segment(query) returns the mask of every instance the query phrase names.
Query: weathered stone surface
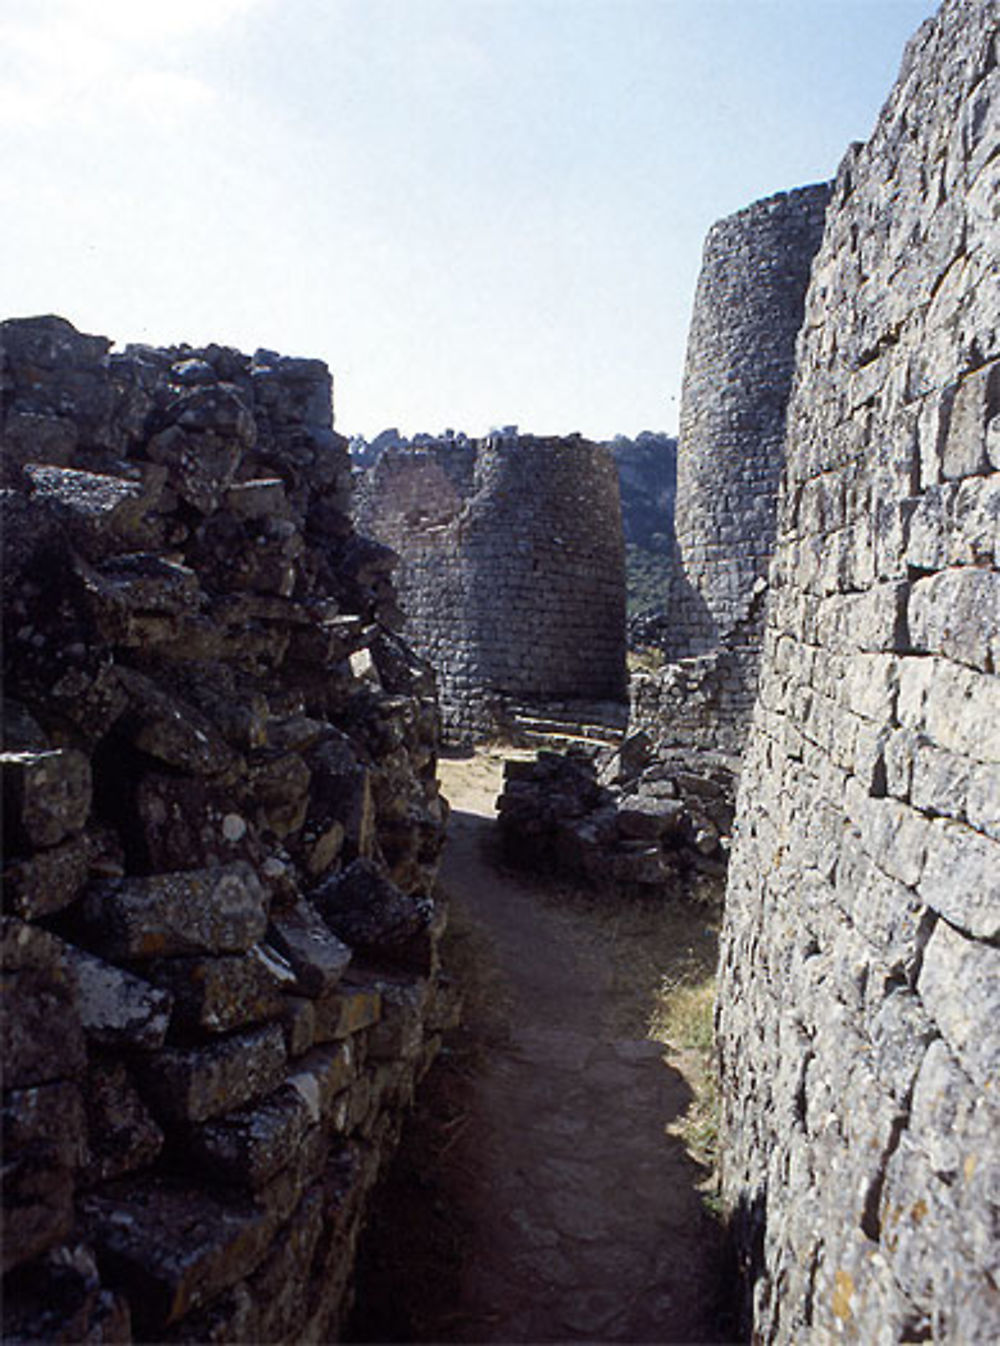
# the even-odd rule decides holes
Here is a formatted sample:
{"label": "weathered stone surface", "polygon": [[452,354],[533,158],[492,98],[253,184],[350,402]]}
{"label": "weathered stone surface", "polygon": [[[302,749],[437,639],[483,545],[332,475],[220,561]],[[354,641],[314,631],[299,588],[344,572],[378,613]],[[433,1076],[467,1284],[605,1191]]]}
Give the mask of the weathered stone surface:
{"label": "weathered stone surface", "polygon": [[277,977],[269,961],[259,954],[256,946],[245,955],[228,955],[199,958],[180,957],[156,960],[143,967],[150,979],[168,990],[173,1000],[175,1020],[183,1027],[215,1033],[222,1033],[279,1017],[283,1010],[282,981]]}
{"label": "weathered stone surface", "polygon": [[[360,1064],[377,993],[337,990],[351,953],[316,916],[302,922],[304,892],[362,854],[382,878],[397,877],[415,900],[432,888],[444,817],[434,778],[437,720],[433,677],[396,641],[390,649],[375,623],[397,620],[388,549],[353,534],[347,442],[331,430],[330,379],[324,364],[220,347],[108,350],[109,343],[47,318],[3,324],[0,342],[4,631],[4,921],[3,925],[4,1179],[4,1329],[19,1340],[129,1340],[134,1332],[148,1340],[321,1340],[345,1301],[366,1192],[400,1130],[380,1114],[406,1105],[420,1062],[402,1063],[394,1088],[375,1094]],[[364,1131],[364,1178],[348,1206],[335,1208],[316,1185],[332,1146]],[[264,940],[272,914],[295,949],[295,964]],[[322,1032],[349,1034],[330,1049],[315,1048],[316,1000],[325,996]],[[433,962],[440,920],[422,930],[421,958]],[[298,1088],[284,1084],[290,1052]],[[42,918],[60,937],[27,923]],[[253,1207],[237,1190],[255,1186]]]}
{"label": "weathered stone surface", "polygon": [[242,1281],[214,1298],[205,1308],[188,1313],[176,1324],[159,1330],[158,1339],[166,1343],[207,1343],[251,1342],[262,1340],[261,1307],[252,1294],[246,1282]]}
{"label": "weathered stone surface", "polygon": [[512,430],[475,443],[446,438],[418,448],[390,449],[382,454],[361,483],[356,514],[361,528],[399,553],[397,580],[407,639],[438,671],[445,732],[455,738],[491,731],[501,717],[500,698],[553,700],[561,697],[623,699],[625,688],[625,608],[624,553],[617,474],[610,448],[580,439],[538,439]]}
{"label": "weathered stone surface", "polygon": [[211,869],[111,880],[94,885],[85,898],[82,912],[88,937],[104,956],[138,959],[196,953],[243,953],[264,936],[267,920],[266,892],[249,866],[239,862]]}
{"label": "weathered stone surface", "polygon": [[762,1343],[814,1340],[989,1341],[997,1334],[994,1088],[1000,1066],[995,827],[1000,681],[996,676],[998,479],[992,456],[997,408],[996,215],[980,199],[995,196],[998,135],[997,9],[982,0],[947,0],[909,46],[899,79],[867,144],[851,151],[840,169],[808,292],[788,421],[757,709],[743,763],[723,939],[718,1021],[723,1103],[724,1193],[748,1270],[748,1330]]}
{"label": "weathered stone surface", "polygon": [[618,829],[623,836],[642,840],[656,840],[667,834],[680,831],[686,811],[682,802],[674,799],[658,799],[648,796],[638,795],[627,799],[617,812]]}
{"label": "weathered stone surface", "polygon": [[[224,493],[232,482],[242,456],[243,447],[237,434],[218,434],[213,428],[186,426],[182,420],[162,431],[149,442],[147,451],[151,460],[168,468],[168,484],[186,501],[203,513],[209,513],[217,507]],[[240,413],[235,413],[234,420],[238,421]],[[235,432],[238,427],[235,423],[232,428]]]}
{"label": "weathered stone surface", "polygon": [[381,1001],[381,1017],[367,1038],[369,1058],[381,1061],[403,1061],[415,1059],[423,1046],[426,1011],[431,992],[429,983],[422,979],[404,982],[379,978],[375,982]]}
{"label": "weathered stone surface", "polygon": [[288,1077],[288,1084],[293,1087],[306,1104],[311,1121],[315,1123],[326,1121],[332,1116],[338,1099],[354,1080],[356,1072],[355,1054],[350,1042],[344,1041],[334,1045],[318,1046],[298,1062],[295,1072]]}
{"label": "weathered stone surface", "polygon": [[375,837],[375,813],[370,770],[359,762],[346,735],[327,735],[307,753],[307,762],[312,775],[312,789],[302,835],[298,842],[304,851],[308,873],[320,877],[339,854],[344,841],[349,848],[350,858],[371,858]]}
{"label": "weathered stone surface", "polygon": [[[777,488],[782,463],[785,412],[794,370],[796,336],[800,327],[810,266],[821,239],[831,184],[818,184],[764,199],[713,226],[706,241],[687,350],[678,455],[675,525],[681,569],[673,588],[668,656],[672,660],[704,654],[719,642],[729,642],[751,669],[761,636],[734,629],[751,618],[756,582],[764,576],[773,545]],[[817,493],[813,508],[831,510]],[[753,692],[752,670],[740,679]],[[750,706],[744,689],[743,717]]]}
{"label": "weathered stone surface", "polygon": [[49,752],[0,754],[0,770],[3,776],[4,828],[10,844],[17,849],[53,847],[84,826],[91,804],[91,774],[89,762],[82,753],[72,750],[54,750]]}
{"label": "weathered stone surface", "polygon": [[353,985],[342,982],[335,990],[326,993],[314,1002],[314,1035],[316,1043],[323,1043],[348,1037],[378,1022],[382,1011],[381,996],[377,988],[365,985]]}
{"label": "weathered stone surface", "polygon": [[103,1046],[116,1046],[153,1050],[162,1045],[169,1027],[173,998],[170,994],[121,969],[67,945],[64,954],[64,966],[75,985],[74,998],[86,1036],[90,1041]]}
{"label": "weathered stone surface", "polygon": [[338,938],[359,952],[406,959],[409,944],[426,930],[432,918],[433,908],[429,899],[420,899],[404,893],[383,877],[371,861],[358,859],[344,871],[321,884],[311,894],[312,901],[328,926]]}
{"label": "weathered stone surface", "polygon": [[3,1076],[5,1088],[20,1088],[79,1076],[85,1063],[85,1052],[82,1025],[73,1001],[73,983],[63,963],[61,942],[45,932],[10,918],[3,918],[0,940],[0,963],[2,967],[4,1013],[0,1017],[0,1055],[3,1061]]}
{"label": "weathered stone surface", "polygon": [[305,821],[309,805],[311,774],[303,758],[298,753],[274,755],[254,763],[251,768],[251,778],[256,804],[257,822],[261,829],[281,838],[298,831]]}
{"label": "weathered stone surface", "polygon": [[996,939],[1000,934],[1000,842],[984,837],[958,822],[940,821],[934,823],[927,851],[927,859],[919,885],[920,897],[932,908],[968,933],[983,939]]}
{"label": "weathered stone surface", "polygon": [[73,1227],[73,1169],[60,1162],[60,1152],[54,1145],[41,1143],[22,1147],[3,1163],[2,1215],[7,1230],[17,1229],[17,1239],[5,1238],[0,1265],[4,1274],[67,1237]]}
{"label": "weathered stone surface", "polygon": [[56,415],[27,411],[13,412],[6,419],[3,431],[4,451],[21,463],[33,462],[63,467],[70,466],[79,438],[77,429],[73,421]]}
{"label": "weathered stone surface", "polygon": [[908,618],[911,641],[914,648],[927,653],[940,654],[984,671],[1000,672],[1000,575],[996,571],[965,567],[960,569],[942,571],[914,585],[909,599]]}
{"label": "weathered stone surface", "polygon": [[302,898],[292,909],[275,915],[270,926],[270,938],[289,963],[295,975],[297,991],[302,995],[316,997],[326,994],[336,986],[351,961],[351,949],[333,934],[310,902]]}
{"label": "weathered stone surface", "polygon": [[712,874],[722,874],[723,839],[732,829],[735,760],[689,752],[677,757],[652,758],[644,752],[635,753],[627,746],[620,752],[608,752],[598,764],[590,760],[539,751],[536,762],[512,761],[505,765],[504,791],[498,802],[500,832],[506,856],[514,863],[552,867],[598,886],[617,885],[652,889],[675,885],[680,872],[693,869]]}
{"label": "weathered stone surface", "polygon": [[155,477],[144,481],[135,477],[108,475],[73,469],[30,465],[26,470],[35,502],[48,510],[69,541],[88,559],[95,560],[132,548],[144,548],[150,541],[149,530],[145,523],[145,514],[155,504],[159,491]]}
{"label": "weathered stone surface", "polygon": [[285,1033],[286,1049],[290,1057],[298,1057],[309,1051],[315,1042],[315,1001],[299,996],[284,996],[282,1020]]}
{"label": "weathered stone surface", "polygon": [[2,874],[4,910],[28,920],[50,915],[68,906],[78,896],[89,875],[94,849],[91,838],[85,835],[76,835],[57,845],[6,865]]}
{"label": "weathered stone surface", "polygon": [[75,1083],[60,1082],[21,1089],[5,1088],[0,1116],[3,1152],[3,1223],[8,1230],[16,1230],[17,1237],[3,1240],[2,1264],[4,1272],[31,1259],[62,1238],[73,1226],[74,1171],[85,1161],[87,1152],[85,1123],[80,1089]]}
{"label": "weathered stone surface", "polygon": [[123,1298],[103,1288],[92,1249],[80,1242],[57,1245],[10,1278],[5,1286],[4,1319],[5,1337],[12,1341],[63,1343],[124,1343],[132,1340],[130,1311]]}
{"label": "weathered stone surface", "polygon": [[164,1135],[140,1096],[128,1071],[122,1063],[108,1058],[98,1058],[89,1064],[84,1087],[88,1152],[87,1161],[81,1173],[81,1184],[90,1187],[146,1167],[154,1161],[163,1147]]}
{"label": "weathered stone surface", "polygon": [[981,1088],[993,1088],[1000,1075],[1000,1042],[994,1029],[1000,1009],[1000,950],[967,938],[943,921],[939,921],[927,946],[918,986],[921,998],[966,1072]]}
{"label": "weathered stone surface", "polygon": [[286,1058],[283,1035],[279,1026],[271,1025],[246,1033],[229,1036],[209,1045],[165,1048],[142,1072],[144,1089],[165,1117],[196,1122],[211,1118],[269,1092],[279,1084]]}
{"label": "weathered stone surface", "polygon": [[71,1170],[87,1160],[87,1141],[82,1092],[77,1082],[61,1081],[22,1089],[5,1088],[2,1105],[3,1140],[9,1156],[16,1149],[42,1144],[51,1148],[61,1166]]}
{"label": "weathered stone surface", "polygon": [[209,720],[194,707],[166,693],[152,680],[130,668],[120,667],[117,675],[129,694],[130,706],[119,726],[135,747],[171,767],[195,774],[215,775],[231,770],[237,765],[238,758]]}
{"label": "weathered stone surface", "polygon": [[223,1117],[191,1128],[186,1136],[192,1152],[206,1165],[206,1171],[229,1182],[257,1189],[266,1183],[286,1165],[299,1146],[312,1121],[310,1110],[300,1092],[290,1085],[284,1085],[263,1100],[228,1113]]}
{"label": "weathered stone surface", "polygon": [[308,1190],[288,1224],[283,1227],[275,1241],[275,1250],[254,1274],[251,1282],[255,1299],[264,1306],[259,1340],[267,1340],[291,1328],[293,1336],[300,1333],[306,1316],[308,1301],[308,1273],[316,1247],[323,1231],[323,1201],[321,1188],[317,1182]]}
{"label": "weathered stone surface", "polygon": [[[81,1211],[99,1256],[113,1269],[114,1281],[127,1293],[138,1328],[148,1333],[205,1304],[226,1287],[234,1285],[258,1265],[266,1253],[274,1230],[271,1217],[251,1204],[232,1201],[223,1204],[209,1195],[163,1181],[125,1179],[81,1200]],[[177,1238],[178,1229],[186,1231],[182,1241]]]}
{"label": "weathered stone surface", "polygon": [[136,782],[129,808],[131,826],[128,832],[130,847],[143,867],[157,873],[191,868],[206,869],[245,860],[258,869],[264,855],[252,818],[248,817],[242,800],[234,799],[231,785],[217,778],[181,776],[161,770],[142,774]]}

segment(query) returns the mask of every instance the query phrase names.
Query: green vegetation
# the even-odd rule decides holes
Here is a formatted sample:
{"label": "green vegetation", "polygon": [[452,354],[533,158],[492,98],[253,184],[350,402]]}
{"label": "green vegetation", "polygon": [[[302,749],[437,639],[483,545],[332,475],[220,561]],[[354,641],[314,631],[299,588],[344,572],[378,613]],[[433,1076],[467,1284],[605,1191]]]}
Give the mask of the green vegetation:
{"label": "green vegetation", "polygon": [[648,612],[662,611],[666,609],[669,595],[671,566],[669,557],[665,551],[627,543],[626,555],[627,612],[629,617]]}
{"label": "green vegetation", "polygon": [[715,1210],[717,1199],[717,1175],[719,1111],[719,1096],[714,1044],[715,972],[694,971],[679,977],[664,976],[650,1017],[649,1036],[667,1047],[667,1059],[683,1072],[693,1092],[693,1099],[685,1114],[667,1129],[683,1141],[692,1157],[710,1172],[701,1190],[709,1207]]}

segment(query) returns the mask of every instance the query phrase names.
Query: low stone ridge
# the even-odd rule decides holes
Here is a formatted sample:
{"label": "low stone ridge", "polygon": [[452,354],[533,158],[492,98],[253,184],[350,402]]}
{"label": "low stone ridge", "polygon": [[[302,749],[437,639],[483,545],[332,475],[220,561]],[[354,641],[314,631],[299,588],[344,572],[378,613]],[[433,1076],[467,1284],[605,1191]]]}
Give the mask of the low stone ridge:
{"label": "low stone ridge", "polygon": [[503,791],[498,801],[498,824],[505,855],[513,863],[556,872],[607,891],[675,892],[678,881],[693,872],[722,877],[731,837],[733,814],[733,763],[722,757],[702,759],[695,773],[685,757],[669,758],[655,755],[645,734],[633,734],[617,749],[538,752],[534,761],[512,760],[505,764]]}
{"label": "low stone ridge", "polygon": [[110,344],[55,317],[6,321],[0,328],[3,403],[4,833],[2,952],[4,1337],[14,1340],[165,1341],[332,1340],[349,1303],[354,1248],[370,1188],[393,1146],[416,1080],[433,1058],[451,1002],[440,990],[437,947],[444,916],[433,887],[446,810],[436,786],[437,711],[433,676],[399,639],[389,550],[356,534],[349,517],[350,467],[345,441],[332,430],[329,375],[323,363],[217,347],[110,351]]}
{"label": "low stone ridge", "polygon": [[1000,85],[998,11],[992,0],[947,0],[908,46],[902,70],[868,144],[851,149],[842,163],[808,295],[788,431],[759,696],[743,768],[726,908],[718,1018],[724,1113],[724,1195],[739,1237],[755,1340],[994,1342],[1000,1338],[997,1243],[1000,1034],[1000,663],[1000,359],[997,202],[1000,185]]}
{"label": "low stone ridge", "polygon": [[393,548],[402,557],[397,579],[407,638],[438,674],[445,735],[455,741],[490,735],[502,723],[506,703],[566,699],[625,700],[625,571],[617,475],[610,450],[578,438],[544,440],[511,431],[478,441],[453,438],[424,445],[385,449],[365,475],[358,489],[357,525]]}

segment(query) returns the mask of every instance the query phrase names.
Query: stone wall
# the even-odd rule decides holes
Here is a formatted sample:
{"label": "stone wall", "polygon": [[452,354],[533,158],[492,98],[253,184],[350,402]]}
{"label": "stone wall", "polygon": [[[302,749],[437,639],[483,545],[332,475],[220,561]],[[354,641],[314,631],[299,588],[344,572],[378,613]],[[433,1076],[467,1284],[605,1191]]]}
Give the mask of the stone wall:
{"label": "stone wall", "polygon": [[765,577],[775,537],[775,504],[782,464],[785,417],[795,364],[795,348],[812,261],[821,240],[830,184],[819,184],[768,197],[715,224],[706,239],[689,332],[682,394],[675,528],[684,582],[677,587],[668,655],[671,659],[706,653],[719,645],[748,616],[756,582]]}
{"label": "stone wall", "polygon": [[578,439],[546,439],[510,434],[468,444],[452,443],[385,451],[359,488],[358,525],[397,551],[401,558],[397,579],[400,603],[408,618],[407,637],[438,673],[445,732],[454,738],[491,732],[502,719],[506,701],[624,699],[625,690],[625,579],[620,507],[615,465],[609,449]]}
{"label": "stone wall", "polygon": [[354,533],[348,514],[350,471],[345,441],[332,431],[330,376],[322,363],[213,348],[109,352],[109,343],[51,317],[2,324],[4,593],[3,898],[3,1290],[5,1338],[53,1341],[325,1341],[335,1338],[350,1292],[353,1252],[367,1197],[446,1016],[435,949],[443,918],[432,891],[445,811],[436,786],[437,714],[432,676],[395,636],[390,553]]}
{"label": "stone wall", "polygon": [[789,426],[759,699],[744,764],[727,900],[718,1019],[724,1105],[724,1195],[734,1217],[750,1282],[755,1339],[762,1341],[994,1341],[1000,1338],[997,1245],[1000,1029],[1000,370],[998,10],[989,0],[948,0],[908,47],[901,74],[868,145],[850,150],[841,167],[808,296]]}
{"label": "stone wall", "polygon": [[669,661],[663,674],[645,676],[632,688],[631,727],[648,735],[667,751],[685,745],[698,752],[710,745],[738,758],[753,705],[762,637],[763,590],[775,533],[775,504],[782,463],[785,417],[795,364],[795,347],[812,260],[819,245],[831,186],[820,184],[769,197],[715,224],[706,240],[687,346],[677,467],[674,560],[666,618],[649,629]]}

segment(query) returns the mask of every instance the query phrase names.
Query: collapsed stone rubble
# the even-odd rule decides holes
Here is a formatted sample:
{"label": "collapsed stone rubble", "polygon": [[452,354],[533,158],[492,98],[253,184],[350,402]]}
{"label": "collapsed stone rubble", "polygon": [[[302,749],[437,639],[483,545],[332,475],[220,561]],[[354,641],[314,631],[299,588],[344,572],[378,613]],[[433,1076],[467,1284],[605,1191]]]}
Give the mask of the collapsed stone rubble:
{"label": "collapsed stone rubble", "polygon": [[539,751],[534,761],[512,760],[505,763],[503,791],[498,801],[498,823],[507,859],[582,880],[600,889],[670,893],[676,889],[678,879],[693,872],[723,877],[733,821],[733,779],[731,765],[724,757],[703,757],[694,770],[686,756],[656,756],[648,737],[640,732],[627,737],[620,749]]}
{"label": "collapsed stone rubble", "polygon": [[343,1318],[364,1204],[452,1009],[436,950],[445,915],[433,885],[446,812],[435,780],[438,721],[433,676],[399,639],[389,550],[356,534],[349,517],[350,469],[345,440],[332,430],[330,377],[323,363],[223,348],[111,349],[56,317],[2,324],[4,688],[3,801],[3,1283],[5,1336],[25,1341],[329,1341]]}

